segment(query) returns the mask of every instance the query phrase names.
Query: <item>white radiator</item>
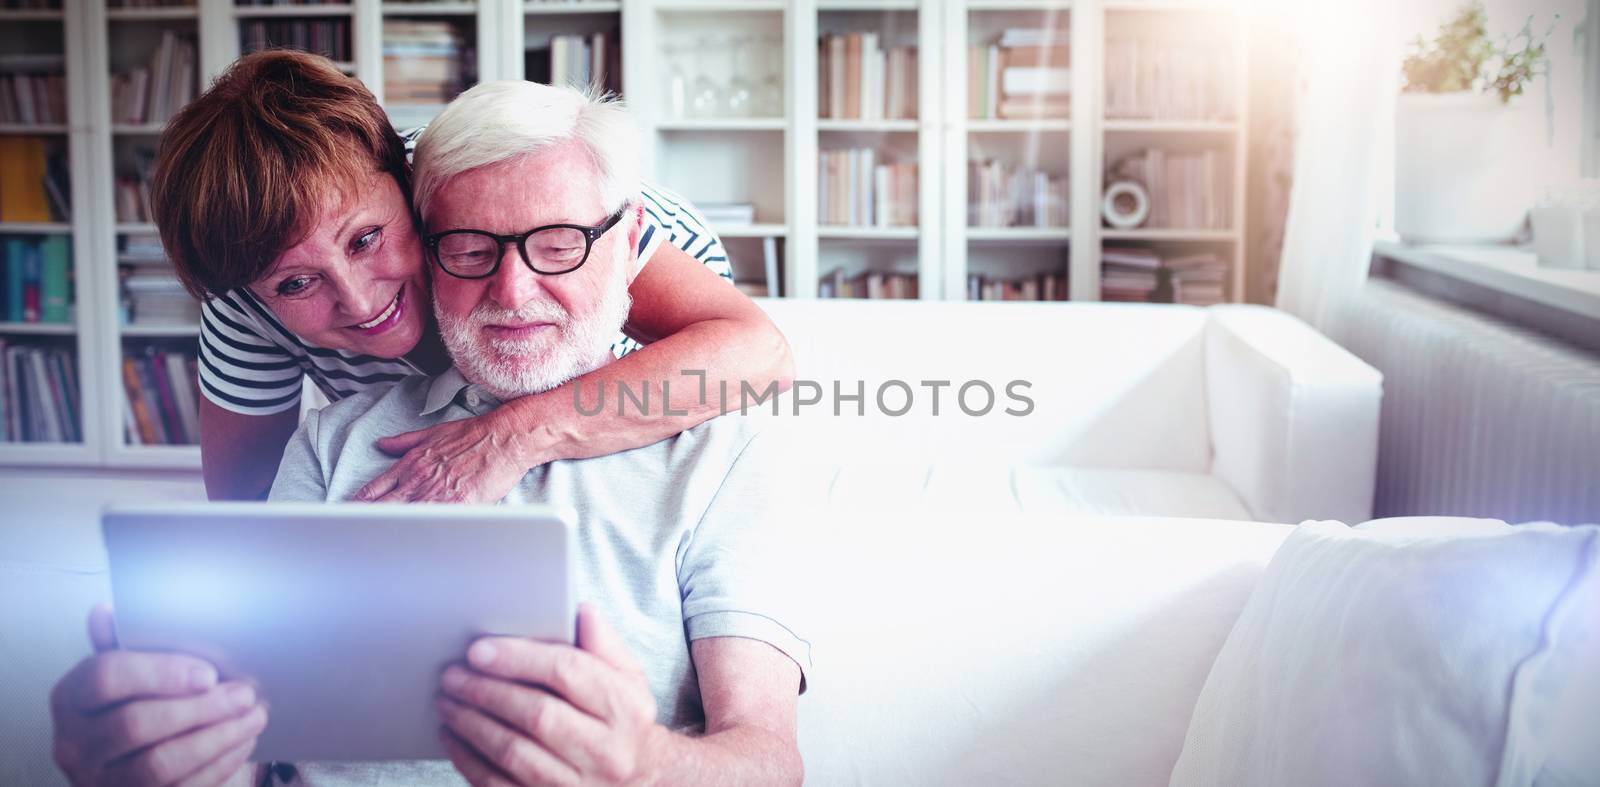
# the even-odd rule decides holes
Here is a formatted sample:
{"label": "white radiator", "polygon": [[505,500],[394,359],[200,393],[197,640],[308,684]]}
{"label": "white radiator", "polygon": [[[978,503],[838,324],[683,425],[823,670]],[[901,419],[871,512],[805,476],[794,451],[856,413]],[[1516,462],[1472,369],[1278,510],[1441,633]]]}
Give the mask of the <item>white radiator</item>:
{"label": "white radiator", "polygon": [[1570,524],[1600,522],[1600,357],[1464,309],[1423,297],[1388,282],[1374,279],[1329,328],[1336,339],[1385,375],[1374,516],[1441,514],[1494,517],[1510,521],[1549,520]]}

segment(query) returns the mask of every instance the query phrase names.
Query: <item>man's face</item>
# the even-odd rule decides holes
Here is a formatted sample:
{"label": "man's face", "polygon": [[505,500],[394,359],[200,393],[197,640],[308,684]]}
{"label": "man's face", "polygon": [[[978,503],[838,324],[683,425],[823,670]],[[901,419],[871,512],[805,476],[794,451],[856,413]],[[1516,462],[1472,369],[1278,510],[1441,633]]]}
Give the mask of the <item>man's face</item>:
{"label": "man's face", "polygon": [[[635,270],[635,243],[642,221],[640,209],[631,206],[623,220],[595,241],[586,262],[575,271],[554,276],[534,272],[526,265],[514,243],[503,244],[499,268],[488,278],[467,280],[450,275],[431,262],[435,312],[447,349],[464,376],[504,399],[547,390],[596,368],[608,360],[610,347],[631,306],[627,291]],[[536,227],[558,224],[600,225],[609,217],[597,185],[599,177],[589,156],[575,143],[565,143],[535,154],[472,170],[448,180],[435,195],[424,218],[427,234],[459,229],[476,229],[500,235],[522,234]]]}

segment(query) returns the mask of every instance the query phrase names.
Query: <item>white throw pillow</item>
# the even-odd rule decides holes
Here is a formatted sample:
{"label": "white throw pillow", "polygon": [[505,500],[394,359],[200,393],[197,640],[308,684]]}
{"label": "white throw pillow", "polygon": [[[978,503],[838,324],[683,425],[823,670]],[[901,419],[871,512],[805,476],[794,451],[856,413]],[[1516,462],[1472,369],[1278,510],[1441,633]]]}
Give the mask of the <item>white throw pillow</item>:
{"label": "white throw pillow", "polygon": [[1274,555],[1221,650],[1198,699],[1171,785],[1528,785],[1561,755],[1555,732],[1576,721],[1591,731],[1600,708],[1563,702],[1600,625],[1600,526],[1563,527],[1542,522],[1514,527],[1498,521],[1446,518],[1379,520],[1353,529],[1336,522],[1302,523]]}

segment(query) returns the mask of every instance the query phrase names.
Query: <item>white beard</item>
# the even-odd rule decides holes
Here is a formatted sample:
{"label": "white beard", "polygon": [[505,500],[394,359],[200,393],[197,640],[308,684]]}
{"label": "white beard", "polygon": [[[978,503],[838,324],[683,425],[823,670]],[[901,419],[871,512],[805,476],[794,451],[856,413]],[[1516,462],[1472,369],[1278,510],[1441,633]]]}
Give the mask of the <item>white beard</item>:
{"label": "white beard", "polygon": [[[587,316],[575,318],[556,301],[533,301],[512,312],[482,302],[465,318],[443,313],[434,299],[435,314],[446,349],[463,376],[503,400],[550,390],[604,365],[612,359],[610,347],[632,308],[625,275],[628,257],[620,254],[597,309]],[[486,339],[481,328],[488,324],[535,322],[553,323],[556,333],[527,339]]]}

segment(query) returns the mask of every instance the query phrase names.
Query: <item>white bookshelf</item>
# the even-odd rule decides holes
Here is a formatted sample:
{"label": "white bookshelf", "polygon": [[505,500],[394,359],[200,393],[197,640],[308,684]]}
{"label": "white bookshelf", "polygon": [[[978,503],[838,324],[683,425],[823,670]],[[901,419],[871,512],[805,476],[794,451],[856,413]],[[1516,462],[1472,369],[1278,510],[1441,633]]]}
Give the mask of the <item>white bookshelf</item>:
{"label": "white bookshelf", "polygon": [[[197,325],[118,325],[116,264],[119,238],[157,233],[154,224],[117,222],[112,195],[119,159],[135,146],[154,145],[162,124],[111,124],[108,81],[113,69],[135,62],[163,28],[177,27],[197,36],[200,84],[207,84],[240,54],[241,25],[248,21],[349,19],[351,52],[341,68],[363,80],[383,103],[383,22],[390,19],[443,19],[461,27],[475,48],[478,80],[525,78],[525,51],[557,35],[620,32],[623,93],[640,122],[647,177],[696,202],[751,202],[757,210],[752,224],[717,226],[739,279],[764,281],[763,250],[773,244],[781,260],[784,297],[817,298],[819,277],[833,269],[915,273],[922,300],[964,300],[968,274],[1021,275],[1067,267],[1073,300],[1098,299],[1101,249],[1107,242],[1215,250],[1230,260],[1230,296],[1242,293],[1248,54],[1239,12],[1229,3],[1186,0],[589,0],[570,2],[507,0],[408,2],[365,0],[306,6],[235,6],[233,0],[203,0],[178,8],[113,9],[104,0],[70,0],[62,11],[0,11],[0,28],[55,34],[67,56],[69,122],[45,126],[0,125],[0,134],[35,134],[66,142],[72,172],[73,222],[0,223],[0,234],[67,234],[72,242],[77,292],[76,322],[66,326],[0,324],[0,336],[16,341],[75,342],[83,403],[82,444],[0,444],[0,465],[93,465],[148,468],[196,468],[200,459],[194,446],[129,446],[124,439],[120,362],[124,348],[193,342]],[[1190,25],[1211,35],[1232,35],[1234,118],[1147,120],[1106,117],[1103,80],[1107,36],[1142,25]],[[1148,143],[1229,151],[1232,225],[1224,229],[1106,229],[1098,216],[1108,158]],[[1071,46],[1071,120],[979,120],[966,117],[967,48],[1009,27],[1048,24],[1060,28]],[[680,116],[672,112],[665,92],[668,39],[696,29],[714,36],[764,36],[775,39],[782,91],[781,111],[760,116]],[[826,33],[872,30],[918,46],[918,117],[857,121],[819,117],[817,40]],[[918,227],[834,226],[819,221],[817,162],[823,149],[877,146],[918,163]],[[1071,202],[1069,227],[968,227],[966,165],[975,153],[1031,159],[1068,177]],[[385,102],[400,126],[426,121],[438,106],[402,108]]]}

